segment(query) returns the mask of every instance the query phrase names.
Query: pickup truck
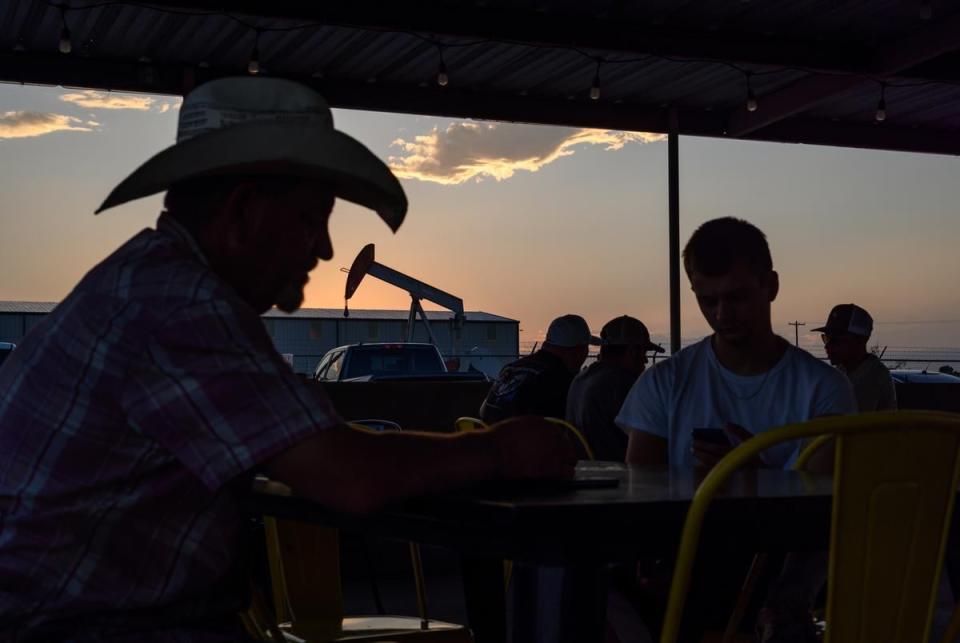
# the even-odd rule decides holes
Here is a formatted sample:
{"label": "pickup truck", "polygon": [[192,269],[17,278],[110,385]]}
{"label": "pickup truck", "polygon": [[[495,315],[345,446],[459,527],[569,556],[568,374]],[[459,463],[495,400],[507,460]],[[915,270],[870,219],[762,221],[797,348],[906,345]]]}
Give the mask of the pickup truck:
{"label": "pickup truck", "polygon": [[337,347],[328,351],[318,363],[314,373],[314,380],[322,382],[401,380],[485,380],[486,376],[479,372],[449,372],[439,351],[434,345],[425,343],[364,343]]}
{"label": "pickup truck", "polygon": [[7,342],[0,342],[0,363],[1,365],[14,349],[16,346],[15,344]]}

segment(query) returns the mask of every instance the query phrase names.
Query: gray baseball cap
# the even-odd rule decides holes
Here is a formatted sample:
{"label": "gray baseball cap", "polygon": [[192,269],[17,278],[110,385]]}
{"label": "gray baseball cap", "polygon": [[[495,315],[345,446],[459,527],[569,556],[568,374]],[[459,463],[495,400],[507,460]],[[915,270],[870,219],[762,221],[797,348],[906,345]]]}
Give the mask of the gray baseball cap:
{"label": "gray baseball cap", "polygon": [[592,334],[587,323],[583,317],[573,314],[567,314],[553,320],[548,329],[545,342],[560,347],[570,347],[588,345],[600,345],[601,340]]}

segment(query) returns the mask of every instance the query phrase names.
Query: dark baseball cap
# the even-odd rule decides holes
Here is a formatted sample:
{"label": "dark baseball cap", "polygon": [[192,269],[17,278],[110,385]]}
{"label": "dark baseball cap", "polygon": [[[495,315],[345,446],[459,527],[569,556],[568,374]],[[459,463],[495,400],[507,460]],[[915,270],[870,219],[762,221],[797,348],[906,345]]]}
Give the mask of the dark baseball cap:
{"label": "dark baseball cap", "polygon": [[601,345],[632,345],[641,346],[647,351],[664,352],[664,347],[651,342],[648,330],[640,320],[629,316],[623,315],[612,320],[603,326],[600,335]]}
{"label": "dark baseball cap", "polygon": [[822,332],[826,334],[850,334],[869,338],[873,329],[873,320],[870,314],[863,308],[851,303],[838,305],[832,309],[824,326],[812,330],[816,332]]}

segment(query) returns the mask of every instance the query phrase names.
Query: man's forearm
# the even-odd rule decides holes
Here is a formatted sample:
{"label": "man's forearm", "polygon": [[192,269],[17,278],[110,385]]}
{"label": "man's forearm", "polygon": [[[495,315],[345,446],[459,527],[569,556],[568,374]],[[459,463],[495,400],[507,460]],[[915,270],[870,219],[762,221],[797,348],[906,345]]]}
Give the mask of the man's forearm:
{"label": "man's forearm", "polygon": [[641,466],[666,466],[668,462],[668,444],[666,439],[638,430],[632,430],[629,436],[626,463]]}
{"label": "man's forearm", "polygon": [[298,493],[336,509],[359,512],[372,511],[394,500],[440,490],[468,482],[493,478],[501,474],[502,460],[497,442],[489,431],[480,431],[456,435],[409,432],[375,432],[339,427],[324,432],[296,446],[267,463],[266,470],[270,476],[291,486]]}

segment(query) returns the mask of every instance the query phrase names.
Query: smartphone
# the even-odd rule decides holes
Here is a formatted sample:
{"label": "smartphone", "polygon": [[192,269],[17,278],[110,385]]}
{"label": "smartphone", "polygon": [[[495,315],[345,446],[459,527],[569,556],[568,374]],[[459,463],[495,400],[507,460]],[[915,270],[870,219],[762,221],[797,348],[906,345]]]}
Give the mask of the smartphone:
{"label": "smartphone", "polygon": [[725,445],[731,445],[731,441],[727,433],[723,429],[715,428],[695,428],[692,432],[693,439],[714,444]]}

